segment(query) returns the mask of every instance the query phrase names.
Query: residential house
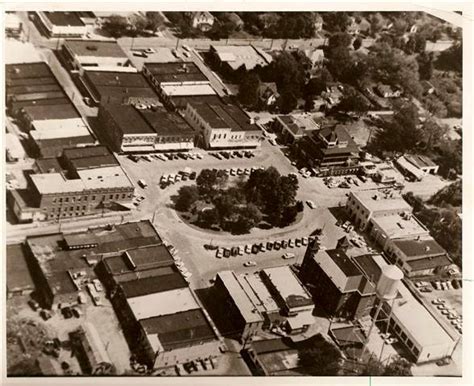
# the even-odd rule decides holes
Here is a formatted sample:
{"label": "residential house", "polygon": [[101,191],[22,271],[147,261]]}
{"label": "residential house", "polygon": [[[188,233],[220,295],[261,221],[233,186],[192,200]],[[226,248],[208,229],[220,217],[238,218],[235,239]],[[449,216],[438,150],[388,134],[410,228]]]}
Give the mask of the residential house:
{"label": "residential house", "polygon": [[200,11],[198,12],[189,12],[188,15],[190,19],[191,26],[194,28],[200,29],[201,31],[205,32],[210,30],[214,24],[215,20],[214,16],[209,12],[205,11]]}

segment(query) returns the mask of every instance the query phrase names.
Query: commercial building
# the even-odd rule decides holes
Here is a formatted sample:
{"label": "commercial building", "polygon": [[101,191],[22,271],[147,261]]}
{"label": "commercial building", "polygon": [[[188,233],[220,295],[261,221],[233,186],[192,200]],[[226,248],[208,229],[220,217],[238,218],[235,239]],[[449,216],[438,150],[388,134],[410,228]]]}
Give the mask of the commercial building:
{"label": "commercial building", "polygon": [[355,192],[351,191],[349,194],[346,205],[346,209],[349,216],[356,227],[363,231],[365,230],[372,231],[369,227],[370,221],[372,218],[396,215],[400,215],[404,213],[411,213],[412,209],[408,203],[404,200],[400,194],[393,192],[385,193],[375,190],[367,190]]}
{"label": "commercial building", "polygon": [[235,71],[242,67],[248,72],[258,66],[263,67],[267,66],[273,60],[272,56],[265,52],[263,50],[252,45],[241,46],[233,45],[210,45],[210,52],[221,66],[231,71]]}
{"label": "commercial building", "polygon": [[198,131],[204,147],[211,149],[242,148],[255,148],[260,146],[263,138],[261,130],[249,116],[237,105],[220,102],[204,102],[190,101],[183,112],[184,117],[190,125]]}
{"label": "commercial building", "polygon": [[282,376],[301,375],[301,372],[296,371],[300,368],[298,357],[298,351],[294,345],[286,342],[281,338],[266,340],[260,340],[252,342],[247,352],[255,370],[255,375],[276,376]]}
{"label": "commercial building", "polygon": [[94,144],[95,140],[92,136],[86,124],[73,104],[62,88],[46,63],[42,62],[29,63],[6,65],[6,94],[7,106],[10,114],[19,120],[24,129],[29,132],[29,139],[37,157],[59,157],[64,148]]}
{"label": "commercial building", "polygon": [[96,104],[103,104],[107,103],[118,104],[131,104],[160,105],[158,96],[142,74],[138,73],[128,73],[113,71],[97,71],[89,70],[84,72],[81,81],[87,91],[88,97]]}
{"label": "commercial building", "polygon": [[276,117],[272,124],[272,127],[276,132],[281,133],[283,140],[287,143],[293,143],[305,136],[310,135],[315,131],[320,130],[320,124],[315,121],[313,117],[309,114],[305,113],[306,114],[281,115]]}
{"label": "commercial building", "polygon": [[113,365],[106,348],[97,330],[93,324],[89,322],[85,322],[77,329],[69,333],[73,355],[77,357],[82,370],[83,374],[88,375],[114,375],[114,370]]}
{"label": "commercial building", "polygon": [[196,96],[211,96],[216,94],[208,79],[195,63],[191,62],[169,62],[167,63],[144,63],[142,70],[143,74],[155,88],[164,103],[170,107],[174,107],[173,98]]}
{"label": "commercial building", "polygon": [[102,126],[104,138],[116,152],[165,151],[182,150],[186,151],[194,148],[194,143],[196,135],[196,131],[177,113],[169,112],[165,108],[158,106],[152,106],[149,108],[143,105],[134,105],[102,104],[99,109],[98,119]]}
{"label": "commercial building", "polygon": [[11,244],[6,246],[6,263],[7,271],[6,275],[7,283],[7,294],[8,298],[18,295],[22,296],[31,294],[35,289],[33,281],[27,264],[22,244]]}
{"label": "commercial building", "polygon": [[360,159],[360,149],[352,138],[343,125],[336,125],[332,127],[327,127],[318,131],[314,131],[311,135],[303,137],[298,143],[298,148],[301,155],[311,167],[318,167],[321,175],[340,174],[350,174],[357,173],[360,169],[358,163]]}
{"label": "commercial building", "polygon": [[439,166],[434,163],[431,159],[425,156],[415,155],[406,155],[397,159],[396,162],[397,166],[406,174],[416,180],[420,181],[428,174],[435,174],[438,172]]}
{"label": "commercial building", "polygon": [[66,40],[62,47],[62,54],[72,70],[79,71],[82,75],[85,70],[135,72],[138,71],[132,66],[128,57],[116,41],[92,40]]}
{"label": "commercial building", "polygon": [[164,368],[210,358],[216,359],[220,354],[219,348],[221,344],[217,331],[177,267],[168,249],[162,245],[150,245],[145,247],[130,249],[116,256],[105,257],[97,267],[96,271],[105,284],[131,349],[136,353],[138,360],[151,368]]}
{"label": "commercial building", "polygon": [[50,38],[68,37],[69,38],[82,38],[87,32],[87,26],[81,18],[78,12],[50,12],[42,11],[37,13],[37,21],[39,21],[40,25]]}
{"label": "commercial building", "polygon": [[372,309],[375,299],[375,283],[381,273],[374,261],[382,257],[366,255],[367,256],[350,257],[341,249],[322,250],[314,243],[308,247],[302,264],[300,278],[312,294],[316,302],[321,305],[334,316],[349,319],[358,319],[368,315]]}
{"label": "commercial building", "polygon": [[140,222],[125,223],[112,226],[104,226],[73,233],[55,233],[37,236],[28,236],[24,244],[26,258],[40,299],[44,308],[57,308],[59,304],[65,305],[77,303],[78,294],[85,290],[86,284],[96,277],[93,270],[94,265],[106,256],[121,255],[125,250],[151,245],[162,244],[161,239],[149,221],[138,221]]}
{"label": "commercial building", "polygon": [[389,240],[386,249],[386,254],[392,263],[400,267],[404,274],[409,277],[420,276],[428,276],[433,274],[443,268],[453,264],[447,253],[435,240],[430,237],[418,238],[413,239],[403,239]]}
{"label": "commercial building", "polygon": [[[103,213],[110,210],[129,210],[135,188],[113,155],[103,146],[65,149],[61,158],[61,169],[54,167],[48,171],[30,175],[27,192],[14,192],[13,205],[13,210],[19,221],[36,220],[55,220],[59,221],[64,218],[76,217]],[[41,163],[37,167],[38,171],[44,170]]]}

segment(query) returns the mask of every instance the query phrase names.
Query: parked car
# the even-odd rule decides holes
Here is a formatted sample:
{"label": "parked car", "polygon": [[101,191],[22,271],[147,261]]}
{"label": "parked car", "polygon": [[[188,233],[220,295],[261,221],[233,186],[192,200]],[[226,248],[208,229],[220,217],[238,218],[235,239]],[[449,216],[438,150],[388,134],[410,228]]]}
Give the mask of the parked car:
{"label": "parked car", "polygon": [[311,200],[307,200],[306,203],[311,209],[315,209],[317,207],[313,201]]}
{"label": "parked car", "polygon": [[245,253],[249,254],[250,253],[252,252],[252,246],[251,244],[247,244],[245,247]]}
{"label": "parked car", "polygon": [[301,240],[302,239],[299,238],[295,239],[295,245],[296,247],[300,247],[301,245]]}
{"label": "parked car", "polygon": [[190,173],[189,178],[191,180],[195,180],[197,176],[197,173],[194,171]]}
{"label": "parked car", "polygon": [[267,242],[266,244],[266,248],[269,252],[270,251],[273,249],[273,243],[271,242]]}
{"label": "parked car", "polygon": [[94,279],[93,282],[94,288],[99,292],[103,290],[102,284],[101,283],[98,279]]}
{"label": "parked car", "polygon": [[293,253],[287,253],[289,252],[285,253],[282,257],[284,259],[290,259],[295,258],[295,254]]}
{"label": "parked car", "polygon": [[223,251],[224,249],[222,248],[218,248],[220,249],[217,249],[216,253],[216,257],[218,258],[222,258],[224,255]]}
{"label": "parked car", "polygon": [[229,249],[225,248],[224,249],[223,253],[224,257],[228,258],[229,256],[230,258],[231,252]]}
{"label": "parked car", "polygon": [[61,309],[61,311],[65,319],[68,319],[72,317],[73,315],[70,307],[65,307]]}
{"label": "parked car", "polygon": [[70,309],[72,310],[71,311],[74,317],[79,318],[83,314],[81,310],[79,308],[75,307],[74,307]]}
{"label": "parked car", "polygon": [[52,316],[50,312],[50,311],[43,309],[40,311],[40,315],[42,319],[46,321],[47,320],[51,318]]}
{"label": "parked car", "polygon": [[276,250],[279,250],[281,247],[281,243],[279,241],[275,241],[273,244],[273,248]]}
{"label": "parked car", "polygon": [[259,246],[259,251],[261,252],[265,252],[266,250],[266,248],[264,244],[262,243],[260,243]]}
{"label": "parked car", "polygon": [[138,184],[141,188],[146,189],[148,186],[147,182],[143,179],[139,179],[138,182]]}
{"label": "parked car", "polygon": [[244,263],[244,266],[247,267],[253,267],[257,265],[258,264],[254,261],[248,261]]}
{"label": "parked car", "polygon": [[434,290],[430,287],[428,287],[424,286],[426,287],[421,287],[420,290],[420,292],[429,293],[433,291]]}
{"label": "parked car", "polygon": [[291,248],[295,247],[295,241],[293,239],[289,239],[288,244],[289,247]]}
{"label": "parked car", "polygon": [[308,237],[303,237],[302,240],[302,245],[304,246],[308,245],[308,241],[309,241]]}
{"label": "parked car", "polygon": [[252,253],[256,254],[256,253],[260,252],[258,251],[260,250],[259,245],[255,244],[253,245],[252,246]]}
{"label": "parked car", "polygon": [[28,305],[31,307],[33,311],[37,311],[39,308],[39,303],[36,301],[32,299],[28,300]]}
{"label": "parked car", "polygon": [[238,255],[243,256],[244,254],[244,246],[239,246],[238,249]]}
{"label": "parked car", "polygon": [[288,242],[286,240],[282,240],[281,243],[281,247],[286,249],[288,246]]}

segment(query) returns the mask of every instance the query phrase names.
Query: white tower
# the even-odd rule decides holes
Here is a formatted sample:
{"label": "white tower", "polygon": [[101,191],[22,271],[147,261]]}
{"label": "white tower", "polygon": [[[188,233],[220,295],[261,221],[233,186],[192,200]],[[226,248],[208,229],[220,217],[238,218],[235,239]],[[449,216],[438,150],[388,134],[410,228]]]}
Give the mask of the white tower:
{"label": "white tower", "polygon": [[[392,301],[392,304],[390,308],[390,313],[393,306],[393,302],[397,295],[400,283],[404,276],[402,271],[396,265],[386,265],[381,268],[382,272],[376,287],[376,295],[378,300],[378,304],[364,345],[361,357],[362,361],[365,353],[369,337],[370,337],[378,318],[384,302]],[[390,320],[390,314],[388,318]]]}

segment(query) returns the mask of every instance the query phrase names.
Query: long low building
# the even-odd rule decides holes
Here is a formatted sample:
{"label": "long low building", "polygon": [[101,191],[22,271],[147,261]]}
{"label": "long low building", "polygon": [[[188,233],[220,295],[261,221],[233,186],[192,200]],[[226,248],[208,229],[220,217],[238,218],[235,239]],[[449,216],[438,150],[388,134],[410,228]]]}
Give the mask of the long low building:
{"label": "long low building", "polygon": [[48,35],[50,37],[57,37],[82,38],[87,32],[87,26],[80,16],[80,12],[52,12],[42,11],[37,13],[37,19],[40,23],[40,25]]}
{"label": "long low building", "polygon": [[[20,221],[37,220],[57,220],[101,213],[111,210],[127,210],[131,203],[134,191],[133,185],[113,155],[103,146],[64,150],[62,158],[65,169],[60,168],[30,175],[28,194],[22,194],[18,192],[14,195],[13,210]],[[42,170],[41,163],[36,170]],[[28,197],[27,202],[21,198]]]}
{"label": "long low building", "polygon": [[113,149],[118,152],[129,152],[152,151],[189,150],[193,149],[196,135],[196,131],[179,115],[168,111],[162,107],[158,106],[153,106],[149,108],[139,105],[134,106],[130,105],[106,104],[100,105],[98,117],[103,129],[104,136]]}
{"label": "long low building", "polygon": [[190,125],[199,132],[204,146],[209,149],[244,148],[255,148],[260,146],[263,139],[262,131],[248,115],[238,106],[221,102],[202,102],[194,100],[189,102],[183,112],[184,117]]}

